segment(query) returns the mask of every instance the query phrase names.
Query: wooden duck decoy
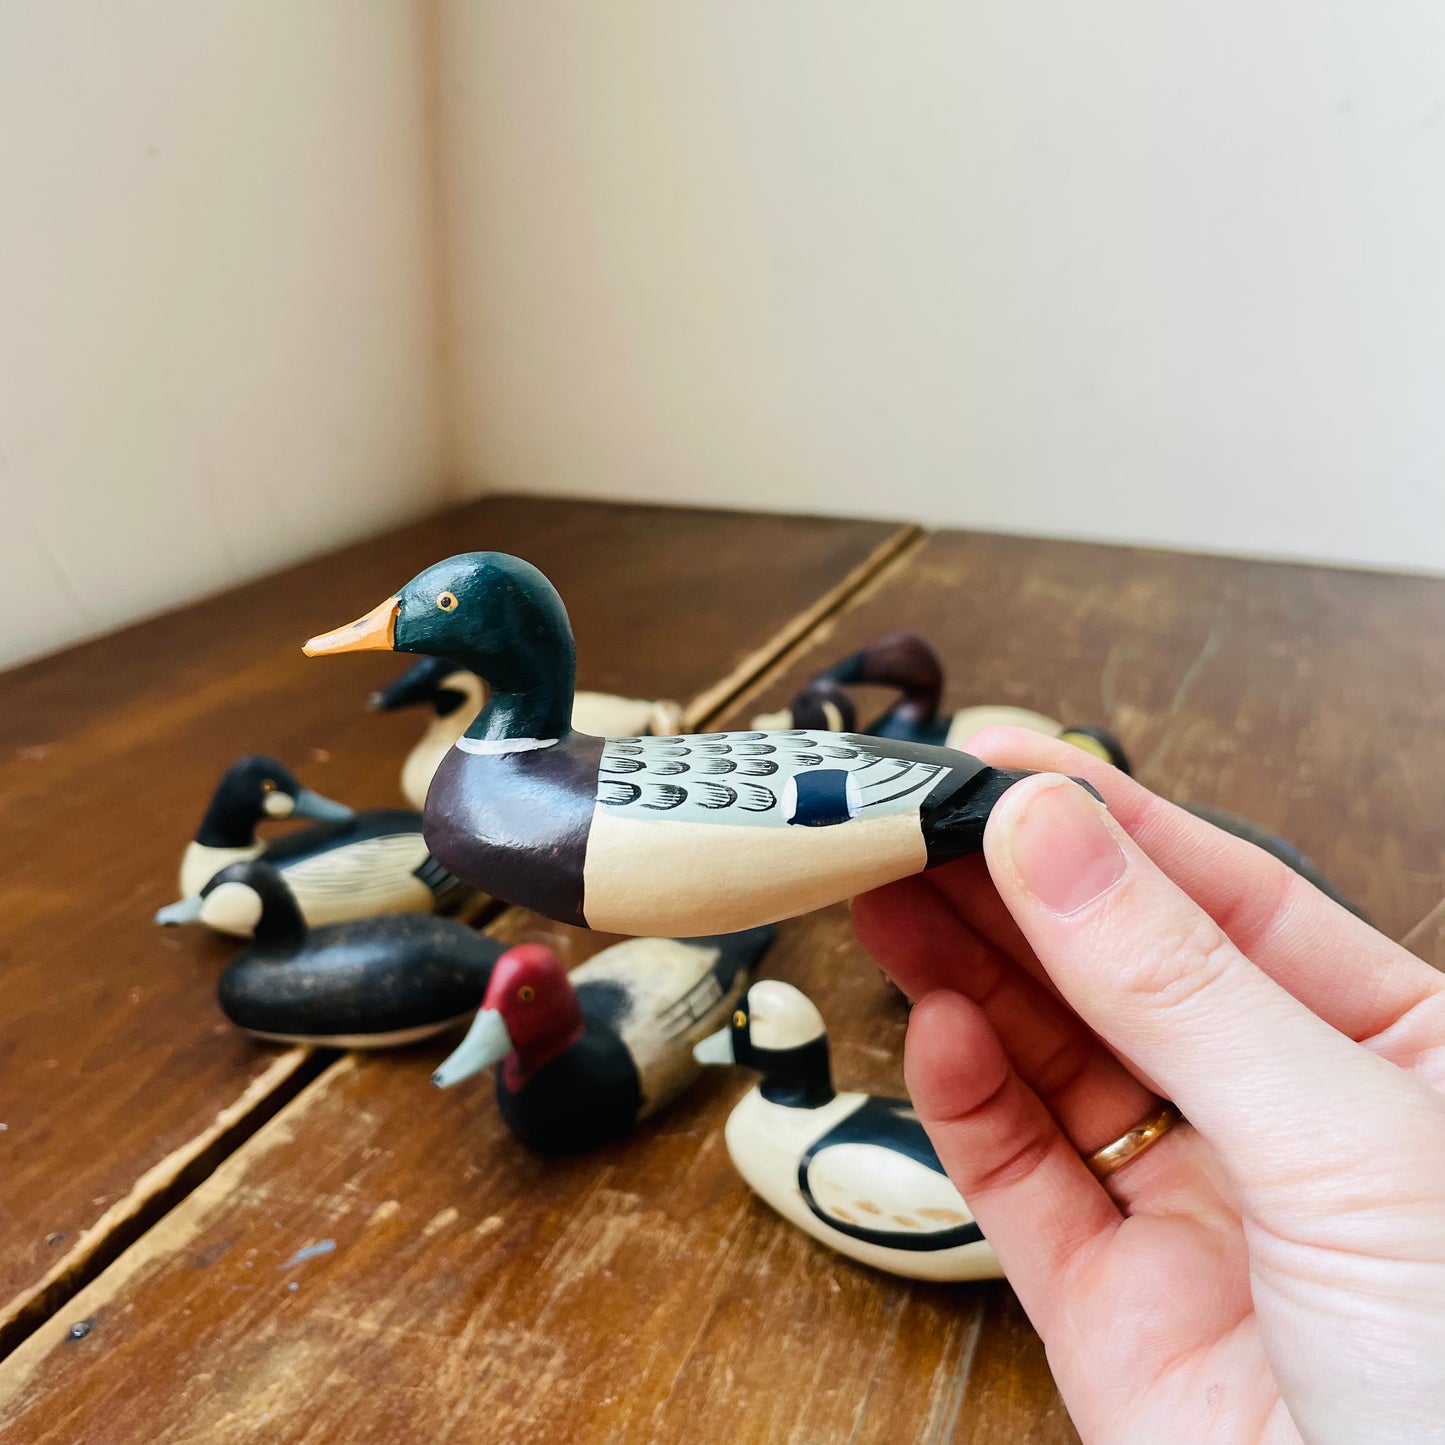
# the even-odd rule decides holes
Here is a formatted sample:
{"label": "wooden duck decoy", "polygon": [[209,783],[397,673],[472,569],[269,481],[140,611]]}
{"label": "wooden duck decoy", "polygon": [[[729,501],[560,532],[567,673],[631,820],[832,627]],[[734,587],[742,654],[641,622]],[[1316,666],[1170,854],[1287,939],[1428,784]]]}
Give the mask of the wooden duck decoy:
{"label": "wooden duck decoy", "polygon": [[579,1153],[623,1136],[694,1081],[702,1071],[692,1048],[724,1020],[742,994],[752,970],[773,941],[774,929],[763,927],[717,938],[635,938],[612,946],[567,975],[552,951],[539,944],[519,944],[498,959],[480,1011],[465,1039],[433,1075],[434,1084],[447,1088],[498,1062],[496,1094],[503,1120],[520,1140],[541,1152],[556,1155]]}
{"label": "wooden duck decoy", "polygon": [[426,800],[426,838],[439,863],[490,894],[561,921],[624,934],[689,936],[732,932],[811,910],[979,849],[991,806],[1022,773],[995,769],[966,754],[920,744],[803,729],[603,739],[571,727],[576,655],[567,615],[554,588],[534,566],[507,554],[482,552],[455,556],[428,569],[362,619],[306,643],[308,655],[386,649],[450,657],[489,682],[489,702],[441,763]]}
{"label": "wooden duck decoy", "polygon": [[[202,911],[199,895],[205,883],[229,863],[260,857],[281,872],[308,926],[314,927],[382,914],[445,910],[462,902],[471,892],[428,854],[420,813],[401,809],[377,809],[354,812],[301,788],[286,770],[269,758],[248,758],[230,768],[222,779],[196,837],[185,853],[181,873],[182,899],[157,911],[156,922],[165,926],[200,921],[219,931],[243,937],[250,933],[249,911],[232,911],[225,900]],[[304,810],[307,817],[330,816],[337,820],[293,832],[264,844],[255,840],[255,825],[261,816],[285,817]],[[288,805],[278,809],[269,801],[284,796]]]}
{"label": "wooden duck decoy", "polygon": [[785,1219],[843,1255],[895,1274],[938,1282],[1002,1277],[1000,1264],[966,1204],[947,1177],[909,1100],[833,1091],[825,1024],[813,1003],[794,986],[772,979],[752,984],[725,1028],[699,1043],[693,1053],[702,1064],[735,1064],[759,1072],[763,1079],[734,1106],[724,1131],[732,1161],[750,1187]]}
{"label": "wooden duck decoy", "polygon": [[308,929],[292,894],[275,867],[259,860],[229,865],[208,882],[200,898],[202,913],[212,908],[231,920],[245,916],[250,922],[253,942],[232,960],[218,980],[218,1002],[231,1023],[256,1037],[281,1042],[364,1049],[406,1045],[467,1022],[481,1002],[502,945],[456,921],[419,914],[390,915]]}
{"label": "wooden duck decoy", "polygon": [[188,845],[181,862],[179,884],[182,896],[194,896],[223,866],[257,857],[267,845],[257,837],[257,825],[268,819],[304,818],[327,823],[346,822],[354,816],[353,810],[304,787],[284,765],[272,758],[256,755],[237,760],[221,777],[194,838]]}
{"label": "wooden duck decoy", "polygon": [[[425,705],[433,711],[432,721],[403,764],[401,788],[409,804],[422,811],[431,780],[443,758],[474,721],[486,700],[486,686],[478,676],[442,658],[424,657],[384,689],[373,693],[367,703],[373,710],[390,711]],[[575,695],[574,724],[583,733],[675,734],[682,725],[682,706],[669,700],[649,702],[582,690]]]}
{"label": "wooden duck decoy", "polygon": [[[990,726],[1016,726],[1060,738],[1093,753],[1127,773],[1131,770],[1121,744],[1109,729],[1092,725],[1066,725],[1032,710],[1006,705],[976,705],[943,715],[940,710],[944,681],[942,664],[932,646],[916,633],[901,630],[887,634],[811,677],[784,711],[754,717],[754,729],[783,730],[799,727],[840,732],[860,731],[869,735],[958,749],[976,732]],[[856,704],[846,688],[858,685],[874,685],[898,690],[900,698],[866,728],[858,728]]]}

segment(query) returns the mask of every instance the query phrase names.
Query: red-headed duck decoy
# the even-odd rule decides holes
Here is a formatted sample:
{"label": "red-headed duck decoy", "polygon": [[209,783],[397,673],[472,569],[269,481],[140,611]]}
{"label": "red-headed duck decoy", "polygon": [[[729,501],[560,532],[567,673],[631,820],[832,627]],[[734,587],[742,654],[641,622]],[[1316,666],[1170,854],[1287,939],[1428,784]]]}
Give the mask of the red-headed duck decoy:
{"label": "red-headed duck decoy", "polygon": [[774,929],[764,927],[716,938],[635,938],[608,948],[567,975],[551,950],[540,944],[521,944],[504,953],[495,965],[483,1004],[466,1038],[432,1076],[438,1087],[449,1087],[497,1063],[496,1096],[503,1119],[518,1139],[541,1152],[556,1155],[582,1152],[621,1137],[693,1082],[702,1071],[692,1048],[726,1019],[745,988],[752,970],[773,941]]}

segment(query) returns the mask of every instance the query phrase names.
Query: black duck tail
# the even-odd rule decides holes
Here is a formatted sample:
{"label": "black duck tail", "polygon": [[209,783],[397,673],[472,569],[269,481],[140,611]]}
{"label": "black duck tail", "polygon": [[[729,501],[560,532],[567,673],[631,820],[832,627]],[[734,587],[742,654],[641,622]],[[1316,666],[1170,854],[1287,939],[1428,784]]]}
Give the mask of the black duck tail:
{"label": "black duck tail", "polygon": [[[1013,784],[1033,775],[1032,771],[999,769],[985,766],[953,791],[927,800],[920,812],[920,822],[927,849],[927,867],[931,868],[965,855],[981,851],[986,823],[995,805]],[[1080,779],[1073,780],[1101,802],[1102,798],[1094,787]]]}
{"label": "black duck tail", "polygon": [[734,933],[695,938],[686,941],[705,947],[716,947],[719,951],[719,957],[713,972],[723,993],[727,993],[740,975],[750,977],[752,972],[775,941],[777,931],[773,925],[764,925]]}

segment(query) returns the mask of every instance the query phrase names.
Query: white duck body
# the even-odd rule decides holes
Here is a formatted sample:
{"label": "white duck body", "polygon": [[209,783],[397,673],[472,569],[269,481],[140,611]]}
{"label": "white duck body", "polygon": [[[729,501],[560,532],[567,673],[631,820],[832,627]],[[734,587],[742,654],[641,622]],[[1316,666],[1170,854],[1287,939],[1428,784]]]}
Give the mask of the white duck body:
{"label": "white duck body", "polygon": [[467,699],[459,708],[444,715],[434,714],[425,731],[404,761],[401,777],[401,790],[408,803],[419,811],[424,810],[427,791],[438,766],[480,711],[486,699],[485,686],[477,676],[462,668],[444,676],[438,685],[439,689],[460,693]]}
{"label": "white duck body", "polygon": [[[471,725],[486,701],[486,685],[474,674],[460,668],[439,680],[438,689],[465,694],[466,703],[445,715],[434,715],[426,730],[406,758],[401,775],[401,790],[408,803],[419,811],[424,810],[430,782],[444,758]],[[581,731],[597,735],[672,734],[682,726],[682,708],[670,701],[651,702],[586,691],[577,693],[574,702],[574,725]]]}
{"label": "white duck body", "polygon": [[[945,1231],[966,1230],[974,1216],[947,1176],[883,1144],[862,1141],[831,1144],[814,1155],[803,1171],[813,1208],[800,1187],[799,1167],[813,1145],[868,1105],[893,1104],[907,1119],[916,1119],[906,1101],[883,1101],[861,1093],[840,1093],[820,1108],[806,1109],[771,1103],[756,1086],[734,1107],[724,1131],[732,1161],[748,1185],[779,1214],[822,1243],[862,1263],[905,1277],[937,1281],[959,1281],[998,1278],[1004,1275],[992,1246],[983,1238],[945,1248],[928,1248],[928,1241]],[[923,1248],[893,1247],[850,1235],[840,1225],[892,1232]]]}
{"label": "white duck body", "polygon": [[179,886],[182,897],[197,897],[212,877],[231,864],[250,861],[258,857],[266,845],[259,840],[247,846],[235,847],[210,846],[192,839],[184,852],[179,873]]}
{"label": "white duck body", "polygon": [[[378,809],[359,813],[351,821],[310,828],[243,852],[238,862],[259,856],[277,869],[310,928],[387,914],[434,912],[452,906],[469,891],[430,856],[421,831],[421,818],[411,811]],[[227,893],[210,905],[203,920],[214,930],[239,937],[250,937],[256,920],[248,908],[229,906]],[[198,911],[182,905],[198,903],[199,888],[176,905],[160,910],[157,921],[176,923],[197,921]],[[202,889],[218,869],[213,868],[200,883]],[[207,849],[208,855],[225,850]]]}
{"label": "white duck body", "polygon": [[683,737],[637,737],[602,740],[596,799],[588,833],[584,873],[586,925],[605,931],[641,935],[723,933],[803,913],[923,870],[947,841],[929,837],[929,820],[939,799],[963,795],[986,765],[963,754],[871,737],[796,729],[787,733],[733,732]]}
{"label": "white duck body", "polygon": [[826,1033],[816,1007],[795,987],[777,980],[763,980],[747,990],[728,1027],[698,1044],[695,1054],[702,1063],[733,1063],[762,1072],[763,1080],[740,1099],[726,1123],[725,1139],[734,1164],[748,1185],[783,1217],[819,1241],[857,1261],[902,1276],[941,1282],[1002,1277],[1001,1266],[964,1200],[949,1181],[909,1101],[833,1091]]}
{"label": "white duck body", "polygon": [[975,733],[987,727],[1006,726],[1023,728],[1052,737],[1059,737],[1065,730],[1064,724],[1028,709],[1005,705],[979,705],[960,709],[952,715],[944,743],[946,747],[958,749]]}

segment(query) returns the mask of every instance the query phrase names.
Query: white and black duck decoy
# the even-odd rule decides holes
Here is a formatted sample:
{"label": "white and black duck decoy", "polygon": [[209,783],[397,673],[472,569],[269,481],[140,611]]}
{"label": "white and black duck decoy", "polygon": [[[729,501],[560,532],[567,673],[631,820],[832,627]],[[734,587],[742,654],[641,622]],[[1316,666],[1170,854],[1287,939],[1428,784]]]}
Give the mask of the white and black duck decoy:
{"label": "white and black duck decoy", "polygon": [[188,845],[182,859],[179,882],[182,895],[188,897],[198,894],[205,883],[227,864],[254,858],[267,846],[256,834],[262,821],[299,818],[328,823],[345,822],[354,817],[353,810],[303,786],[285,766],[273,758],[257,755],[240,759],[228,768],[218,783],[194,839]]}
{"label": "white and black duck decoy", "polygon": [[[413,748],[402,767],[401,789],[408,802],[419,810],[423,809],[431,780],[444,757],[475,720],[486,700],[486,685],[474,674],[443,658],[424,657],[386,687],[371,694],[367,705],[378,711],[392,711],[419,706],[429,707],[434,715],[422,737]],[[674,734],[682,726],[682,706],[669,700],[647,701],[579,690],[574,703],[574,725],[582,732],[606,734]]]}
{"label": "white and black duck decoy", "polygon": [[724,1135],[733,1162],[749,1186],[785,1219],[843,1255],[895,1274],[938,1282],[1001,1277],[1003,1270],[964,1200],[949,1181],[909,1100],[833,1091],[825,1024],[813,1003],[793,985],[766,979],[749,988],[725,1028],[699,1043],[694,1054],[703,1064],[734,1064],[759,1072],[763,1079],[733,1107]]}
{"label": "white and black duck decoy", "polygon": [[638,938],[615,944],[567,975],[552,951],[539,944],[520,944],[498,959],[482,1007],[465,1039],[433,1075],[433,1083],[446,1088],[498,1062],[496,1095],[503,1120],[520,1140],[541,1152],[556,1155],[579,1153],[623,1136],[694,1081],[702,1071],[692,1047],[724,1021],[745,989],[751,972],[773,941],[774,929],[763,927],[717,938]]}
{"label": "white and black duck decoy", "polygon": [[[754,717],[753,728],[768,730],[806,729],[851,732],[959,749],[976,732],[990,726],[1014,726],[1065,739],[1128,773],[1129,764],[1121,744],[1109,729],[1093,725],[1065,725],[1038,712],[1010,705],[981,705],[966,707],[947,715],[941,712],[944,677],[941,662],[932,646],[918,634],[900,630],[879,638],[810,678],[784,711]],[[858,728],[856,705],[847,687],[868,684],[897,690],[900,698],[868,726]]]}
{"label": "white and black duck decoy", "polygon": [[253,1036],[281,1042],[364,1049],[406,1045],[467,1022],[481,1002],[503,945],[453,920],[420,914],[389,915],[308,929],[281,873],[260,860],[229,865],[207,883],[200,900],[203,912],[212,907],[231,919],[249,919],[253,941],[231,961],[218,980],[218,1002],[230,1021]]}
{"label": "white and black duck decoy", "polygon": [[[182,899],[157,911],[156,921],[164,926],[200,921],[221,932],[247,937],[250,931],[247,910],[234,911],[223,902],[202,910],[199,897],[203,885],[227,864],[259,857],[280,870],[309,927],[390,913],[444,911],[463,902],[471,892],[430,856],[423,835],[421,814],[405,809],[377,809],[354,812],[301,788],[286,770],[269,758],[248,758],[230,768],[216,791],[195,840],[188,846],[181,869]],[[336,818],[262,844],[254,836],[259,818],[295,815]],[[286,798],[284,807],[272,806],[271,798]]]}
{"label": "white and black duck decoy", "polygon": [[387,649],[450,657],[489,682],[489,702],[442,762],[428,793],[426,841],[443,867],[494,896],[569,923],[625,934],[690,936],[731,932],[805,912],[978,850],[993,803],[1022,773],[995,769],[964,753],[915,743],[803,729],[603,739],[572,728],[575,650],[567,615],[554,588],[534,566],[507,554],[480,552],[455,556],[428,569],[362,619],[305,644],[308,655]]}

